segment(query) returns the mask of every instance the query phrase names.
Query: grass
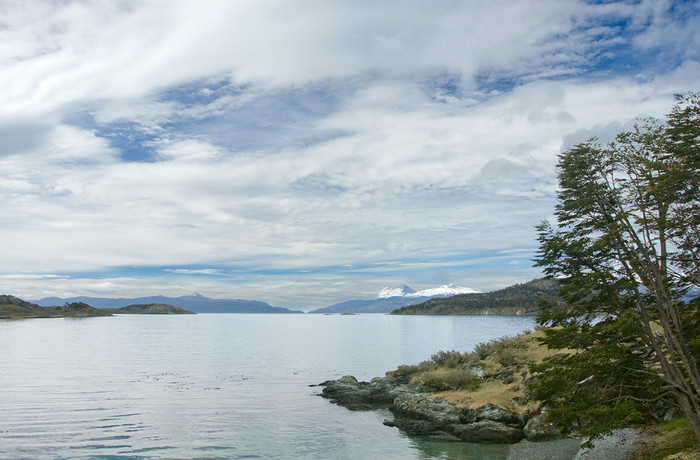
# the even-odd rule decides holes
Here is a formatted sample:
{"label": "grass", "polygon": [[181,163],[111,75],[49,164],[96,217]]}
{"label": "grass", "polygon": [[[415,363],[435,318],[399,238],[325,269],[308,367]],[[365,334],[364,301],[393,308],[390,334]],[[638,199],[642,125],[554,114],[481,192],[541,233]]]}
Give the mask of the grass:
{"label": "grass", "polygon": [[0,305],[0,318],[25,318],[37,316],[37,314],[20,306],[9,304]]}
{"label": "grass", "polygon": [[533,413],[539,410],[539,404],[528,402],[525,393],[527,387],[526,380],[531,377],[528,369],[530,364],[540,362],[547,357],[568,350],[549,350],[538,341],[545,334],[540,330],[478,344],[472,352],[444,351],[436,353],[430,360],[414,365],[400,366],[397,370],[387,373],[387,378],[405,378],[414,384],[426,385],[437,389],[439,393],[433,394],[435,398],[443,397],[454,406],[462,408],[476,408],[488,403],[495,404],[513,413]]}
{"label": "grass", "polygon": [[695,437],[693,431],[688,422],[685,418],[681,417],[666,422],[662,422],[646,430],[644,436],[644,441],[639,449],[631,459],[635,460],[700,460],[700,451],[697,450]]}

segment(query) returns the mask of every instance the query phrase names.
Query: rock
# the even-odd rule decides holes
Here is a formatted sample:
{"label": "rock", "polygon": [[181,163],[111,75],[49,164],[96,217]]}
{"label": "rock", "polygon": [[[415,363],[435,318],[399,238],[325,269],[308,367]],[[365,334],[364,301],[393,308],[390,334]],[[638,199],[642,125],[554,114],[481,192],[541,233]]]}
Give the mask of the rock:
{"label": "rock", "polygon": [[482,365],[472,365],[469,367],[469,371],[476,377],[480,379],[484,378],[485,372],[484,374],[484,369]]}
{"label": "rock", "polygon": [[528,441],[541,441],[556,438],[561,436],[560,431],[550,423],[544,422],[545,414],[539,414],[529,419],[523,430],[524,435]]}
{"label": "rock", "polygon": [[389,405],[394,401],[396,397],[404,393],[422,391],[419,387],[388,379],[376,378],[369,382],[358,382],[356,378],[352,376],[345,376],[339,379],[324,382],[319,385],[325,387],[322,391],[321,396],[329,399],[338,404],[351,410],[370,410]]}
{"label": "rock", "polygon": [[428,388],[410,384],[405,381],[377,377],[370,382],[358,382],[354,376],[345,376],[339,379],[322,383],[323,388],[322,395],[351,410],[369,410],[388,406],[395,416],[395,420],[384,420],[385,425],[399,428],[409,436],[419,436],[426,439],[444,441],[462,441],[477,443],[510,444],[518,442],[526,436],[523,427],[528,427],[527,435],[529,440],[539,440],[559,434],[550,432],[551,427],[543,422],[543,418],[534,421],[524,414],[515,416],[495,404],[486,404],[476,409],[463,409],[455,407],[442,398],[431,398],[432,391]]}
{"label": "rock", "polygon": [[496,444],[513,444],[519,442],[524,436],[522,429],[489,420],[485,420],[467,424],[455,425],[452,430],[455,435],[461,440],[466,442]]}
{"label": "rock", "polygon": [[[508,384],[513,382],[515,373],[512,369],[507,371],[501,372],[495,375],[494,376],[495,379],[504,381],[504,383]],[[507,379],[510,382],[506,382]]]}
{"label": "rock", "polygon": [[392,406],[392,411],[396,414],[406,418],[426,420],[438,426],[442,426],[462,422],[463,411],[451,405],[443,398],[433,399],[424,394],[414,394],[404,393],[396,397]]}
{"label": "rock", "polygon": [[476,409],[475,416],[477,422],[485,420],[492,421],[504,424],[518,424],[518,419],[498,406],[490,403],[488,403]]}
{"label": "rock", "polygon": [[429,441],[440,442],[457,442],[462,441],[457,437],[451,433],[443,432],[438,432],[431,433],[428,437]]}
{"label": "rock", "polygon": [[438,427],[434,424],[426,420],[404,419],[396,419],[392,421],[385,420],[383,425],[397,427],[409,435],[416,436],[428,436],[440,431],[440,427]]}

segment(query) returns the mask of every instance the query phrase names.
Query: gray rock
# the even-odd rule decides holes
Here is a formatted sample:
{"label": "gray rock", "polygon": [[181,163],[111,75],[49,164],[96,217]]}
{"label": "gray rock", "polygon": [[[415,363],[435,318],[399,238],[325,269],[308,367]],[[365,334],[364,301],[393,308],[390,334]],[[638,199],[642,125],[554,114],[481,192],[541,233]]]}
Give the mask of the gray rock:
{"label": "gray rock", "polygon": [[553,439],[561,436],[560,431],[553,425],[544,421],[545,415],[543,414],[539,414],[529,419],[523,430],[524,435],[528,441],[540,441]]}
{"label": "gray rock", "polygon": [[518,442],[527,436],[528,440],[542,440],[554,438],[559,434],[551,425],[543,423],[543,416],[532,417],[522,414],[515,416],[495,404],[486,404],[476,409],[460,409],[450,404],[443,398],[431,398],[432,389],[410,384],[406,381],[381,378],[374,379],[370,382],[359,382],[353,376],[346,376],[339,379],[322,383],[323,388],[322,395],[351,410],[369,410],[388,406],[395,416],[395,420],[385,420],[385,425],[399,428],[410,436],[419,436],[425,439],[445,441],[463,441],[475,443],[504,444],[512,444]]}
{"label": "gray rock", "polygon": [[426,388],[405,383],[399,380],[376,378],[370,382],[358,381],[354,376],[345,376],[339,379],[324,382],[319,385],[324,387],[320,396],[327,398],[340,405],[352,410],[371,410],[388,406],[394,401],[397,396],[407,393],[414,394],[422,394],[429,391]]}
{"label": "gray rock", "polygon": [[479,421],[487,420],[505,424],[518,424],[519,420],[506,411],[495,404],[488,403],[476,409],[475,415],[477,423]]}
{"label": "gray rock", "polygon": [[484,374],[484,369],[482,365],[470,365],[469,370],[472,374],[473,375],[478,378],[484,378],[485,372]]}
{"label": "gray rock", "polygon": [[452,427],[453,433],[461,440],[467,442],[490,444],[511,444],[516,443],[523,439],[524,435],[522,429],[513,427],[489,420],[485,420],[467,424],[456,425]]}
{"label": "gray rock", "polygon": [[435,425],[442,426],[450,424],[460,423],[462,420],[463,411],[449,404],[444,398],[434,399],[424,394],[414,394],[404,393],[396,397],[391,410],[396,414],[403,417],[414,419],[420,419],[428,421]]}
{"label": "gray rock", "polygon": [[389,426],[396,427],[403,431],[408,435],[413,436],[418,436],[427,437],[439,432],[443,432],[440,427],[426,420],[408,419],[396,419],[392,421],[384,421],[384,425]]}
{"label": "gray rock", "polygon": [[397,386],[388,381],[382,380],[378,380],[371,382],[358,382],[356,378],[352,376],[345,376],[339,379],[322,383],[323,389],[321,395],[351,410],[368,410],[391,404],[398,393]]}

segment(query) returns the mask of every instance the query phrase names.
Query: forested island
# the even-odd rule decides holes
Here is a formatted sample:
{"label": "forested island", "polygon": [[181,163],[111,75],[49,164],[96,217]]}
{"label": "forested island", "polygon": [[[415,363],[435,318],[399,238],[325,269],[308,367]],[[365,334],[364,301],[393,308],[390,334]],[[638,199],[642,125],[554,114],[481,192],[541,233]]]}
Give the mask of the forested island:
{"label": "forested island", "polygon": [[392,315],[537,315],[537,301],[556,301],[559,283],[552,279],[537,279],[529,282],[512,286],[492,292],[482,293],[461,294],[444,298],[434,298],[420,304],[405,306],[391,312]]}
{"label": "forested island", "polygon": [[110,312],[94,308],[84,303],[76,302],[58,306],[43,307],[33,303],[25,301],[12,295],[0,295],[0,319],[41,318],[72,317],[89,317],[112,316]]}
{"label": "forested island", "polygon": [[194,314],[194,313],[176,306],[161,304],[130,305],[125,307],[110,309],[95,308],[83,302],[71,302],[64,305],[43,307],[11,295],[0,295],[0,319],[45,318],[74,317],[97,317],[112,316],[116,314]]}
{"label": "forested island", "polygon": [[136,304],[118,308],[105,308],[100,310],[106,311],[113,314],[162,314],[166,315],[179,314],[196,314],[193,312],[174,305],[155,303],[150,304]]}

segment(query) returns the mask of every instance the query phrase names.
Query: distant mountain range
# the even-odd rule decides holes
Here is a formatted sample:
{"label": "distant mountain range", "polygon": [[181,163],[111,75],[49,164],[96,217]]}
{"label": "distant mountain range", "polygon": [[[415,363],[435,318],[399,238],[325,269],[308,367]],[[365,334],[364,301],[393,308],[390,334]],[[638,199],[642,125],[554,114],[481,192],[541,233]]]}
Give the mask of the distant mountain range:
{"label": "distant mountain range", "polygon": [[336,313],[388,313],[401,307],[418,304],[434,298],[442,298],[449,297],[460,294],[475,294],[479,292],[476,290],[451,284],[424,290],[416,291],[404,284],[397,287],[386,287],[381,290],[371,299],[358,299],[346,301],[329,306],[310,311],[309,313],[321,313],[325,314]]}
{"label": "distant mountain range", "polygon": [[[167,297],[162,295],[133,298],[112,298],[81,296],[68,298],[48,297],[35,301],[38,306],[53,306],[79,302],[84,303],[99,309],[117,309],[132,305],[157,304],[164,304],[176,306],[197,313],[304,313],[302,311],[272,306],[262,301],[239,299],[214,299],[195,293],[195,294],[177,297]],[[417,304],[436,297],[448,297],[459,294],[466,294],[479,292],[472,289],[449,284],[434,288],[416,291],[405,285],[394,287],[386,287],[381,290],[371,299],[359,299],[347,301],[311,311],[310,313],[388,313],[403,306]]]}
{"label": "distant mountain range", "polygon": [[105,308],[114,309],[136,304],[165,304],[177,306],[196,313],[303,313],[303,312],[280,307],[275,307],[261,301],[238,299],[214,299],[198,294],[177,297],[155,296],[132,298],[111,298],[89,297],[84,296],[67,298],[49,297],[36,301],[37,305],[45,306],[62,305],[67,303],[82,302],[97,308]]}

